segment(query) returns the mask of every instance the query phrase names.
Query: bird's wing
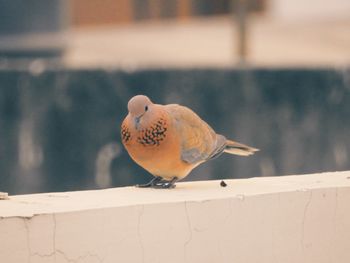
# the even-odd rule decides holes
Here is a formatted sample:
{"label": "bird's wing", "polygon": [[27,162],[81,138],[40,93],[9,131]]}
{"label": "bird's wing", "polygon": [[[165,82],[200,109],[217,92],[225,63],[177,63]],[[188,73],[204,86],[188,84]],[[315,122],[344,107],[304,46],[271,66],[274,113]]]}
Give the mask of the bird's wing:
{"label": "bird's wing", "polygon": [[195,113],[193,111],[186,107],[175,104],[171,104],[165,106],[165,107],[171,118],[176,129],[179,134],[181,142],[181,159],[188,163],[197,163],[217,157],[221,153],[222,153],[226,145],[226,138],[221,135],[217,135],[213,129]]}

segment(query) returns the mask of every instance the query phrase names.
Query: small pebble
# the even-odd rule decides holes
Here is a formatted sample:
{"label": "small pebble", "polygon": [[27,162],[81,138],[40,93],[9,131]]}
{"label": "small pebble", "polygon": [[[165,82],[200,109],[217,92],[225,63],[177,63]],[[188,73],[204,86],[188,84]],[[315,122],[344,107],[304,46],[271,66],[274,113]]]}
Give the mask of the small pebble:
{"label": "small pebble", "polygon": [[220,183],[221,188],[222,187],[226,187],[228,185],[225,183],[226,182],[222,180]]}

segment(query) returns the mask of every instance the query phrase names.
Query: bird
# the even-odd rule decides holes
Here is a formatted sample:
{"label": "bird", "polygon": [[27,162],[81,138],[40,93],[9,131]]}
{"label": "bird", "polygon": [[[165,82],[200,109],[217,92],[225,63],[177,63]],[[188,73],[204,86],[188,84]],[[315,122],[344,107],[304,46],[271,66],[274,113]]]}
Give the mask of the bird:
{"label": "bird", "polygon": [[151,181],[145,184],[135,185],[138,187],[144,188],[148,187],[152,188],[161,189],[174,188],[176,182],[186,177],[194,168],[203,163],[219,156],[223,153],[227,153],[236,155],[247,156],[254,154],[258,149],[228,139],[224,136],[216,133],[212,128],[193,111],[190,108],[176,104],[171,104],[163,105],[153,103],[146,95],[136,95],[130,99],[127,105],[128,113],[121,125],[121,140],[127,152],[134,161],[154,176]]}

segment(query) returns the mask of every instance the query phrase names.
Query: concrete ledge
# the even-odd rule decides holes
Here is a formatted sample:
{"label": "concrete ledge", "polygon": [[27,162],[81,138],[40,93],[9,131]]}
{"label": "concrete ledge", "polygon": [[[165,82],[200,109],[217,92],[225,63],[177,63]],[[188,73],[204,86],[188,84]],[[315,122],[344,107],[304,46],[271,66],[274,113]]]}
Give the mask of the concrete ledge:
{"label": "concrete ledge", "polygon": [[350,172],[330,173],[296,176],[258,178],[235,180],[225,180],[228,187],[220,187],[219,181],[210,181],[186,183],[179,183],[176,189],[167,190],[137,189],[133,187],[118,188],[106,190],[12,196],[7,200],[0,200],[0,254],[1,262],[172,262],[269,262],[350,262]]}
{"label": "concrete ledge", "polygon": [[8,199],[8,193],[2,192],[0,192],[0,200],[4,200]]}

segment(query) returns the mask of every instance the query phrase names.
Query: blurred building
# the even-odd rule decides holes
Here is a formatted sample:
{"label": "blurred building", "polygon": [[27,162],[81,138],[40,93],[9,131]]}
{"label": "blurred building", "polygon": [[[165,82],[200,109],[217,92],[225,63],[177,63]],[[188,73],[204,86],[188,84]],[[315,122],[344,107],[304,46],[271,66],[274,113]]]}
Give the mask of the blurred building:
{"label": "blurred building", "polygon": [[348,18],[350,14],[350,0],[336,0],[332,1],[322,0],[312,0],[308,1],[298,0],[293,1],[285,0],[192,0],[96,0],[72,0],[72,21],[75,26],[79,26],[109,24],[123,24],[146,20],[171,19],[185,20],[191,17],[221,15],[226,15],[230,13],[231,8],[235,8],[237,2],[246,3],[250,12],[257,14],[264,14],[277,19],[288,20],[303,19],[336,18]]}
{"label": "blurred building", "polygon": [[[101,0],[72,0],[72,14],[73,24],[77,26],[109,24],[122,24],[145,20],[172,19],[177,19],[181,20],[199,16],[225,15],[230,13],[231,5],[234,9],[234,1],[228,0],[180,0],[176,1],[172,0]],[[266,0],[249,0],[249,10],[253,12],[261,13],[266,10]]]}

